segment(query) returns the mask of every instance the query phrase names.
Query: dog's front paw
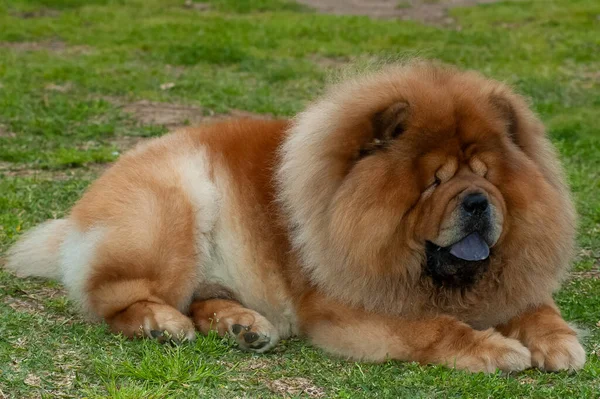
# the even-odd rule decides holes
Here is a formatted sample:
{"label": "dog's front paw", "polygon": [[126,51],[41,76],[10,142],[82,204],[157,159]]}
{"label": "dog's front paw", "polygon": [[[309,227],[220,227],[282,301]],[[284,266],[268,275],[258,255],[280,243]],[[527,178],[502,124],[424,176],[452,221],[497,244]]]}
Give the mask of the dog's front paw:
{"label": "dog's front paw", "polygon": [[507,338],[495,331],[491,330],[478,332],[479,337],[476,340],[470,347],[455,358],[453,364],[447,365],[472,372],[479,372],[492,373],[498,370],[509,372],[520,371],[531,367],[531,354],[529,350],[518,341],[514,339]]}
{"label": "dog's front paw", "polygon": [[195,340],[196,336],[194,325],[190,318],[186,317],[175,309],[165,305],[153,304],[152,308],[153,313],[144,317],[144,323],[142,327],[145,336],[156,339],[160,342],[176,342],[191,341]]}
{"label": "dog's front paw", "polygon": [[584,349],[574,334],[562,333],[555,333],[542,336],[528,345],[532,355],[532,365],[540,369],[548,371],[557,371],[568,370],[572,371],[581,369],[585,363],[586,357]]}
{"label": "dog's front paw", "polygon": [[252,321],[238,320],[238,323],[230,325],[229,332],[236,340],[240,348],[244,350],[260,353],[267,351],[276,345],[279,339],[277,331],[271,323],[259,314],[255,314]]}

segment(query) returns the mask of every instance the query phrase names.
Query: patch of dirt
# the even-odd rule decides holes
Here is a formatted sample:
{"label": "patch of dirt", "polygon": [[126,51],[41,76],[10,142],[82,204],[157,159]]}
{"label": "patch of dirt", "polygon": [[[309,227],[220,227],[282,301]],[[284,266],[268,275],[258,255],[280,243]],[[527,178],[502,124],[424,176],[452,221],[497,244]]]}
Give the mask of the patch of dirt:
{"label": "patch of dirt", "polygon": [[283,363],[281,359],[277,357],[267,358],[258,356],[254,357],[255,356],[242,359],[236,366],[239,371],[243,371],[247,372],[249,371],[254,372],[258,370],[265,370],[270,369],[274,367],[282,367]]}
{"label": "patch of dirt", "polygon": [[168,83],[164,83],[159,86],[161,90],[166,91],[164,90],[169,90],[175,87],[177,85],[173,82],[166,82]]}
{"label": "patch of dirt", "polygon": [[273,115],[267,114],[259,114],[247,111],[241,110],[233,109],[228,112],[222,114],[218,114],[211,111],[205,118],[203,122],[221,121],[224,120],[240,118],[261,119],[266,120],[273,119]]}
{"label": "patch of dirt", "polygon": [[18,312],[44,317],[48,321],[61,324],[69,324],[82,321],[84,316],[78,313],[70,311],[65,312],[61,309],[59,310],[53,309],[53,305],[48,301],[57,298],[65,298],[67,294],[64,288],[57,288],[45,286],[38,286],[22,290],[17,290],[14,294],[5,296],[0,303],[8,306]]}
{"label": "patch of dirt", "polygon": [[30,374],[27,375],[23,382],[27,385],[30,386],[35,387],[39,387],[41,383],[41,378],[38,376],[30,373]]}
{"label": "patch of dirt", "polygon": [[65,93],[69,91],[73,88],[73,83],[71,82],[67,82],[61,85],[52,83],[48,84],[45,86],[45,90],[58,92],[63,93]]}
{"label": "patch of dirt", "polygon": [[340,15],[366,15],[374,18],[387,19],[394,19],[413,20],[433,24],[449,24],[454,21],[448,16],[448,10],[455,7],[466,7],[495,2],[500,0],[298,0],[299,2],[315,9],[319,12]]}
{"label": "patch of dirt", "polygon": [[571,272],[571,277],[575,279],[600,279],[600,269],[591,269],[593,270],[578,272]]}
{"label": "patch of dirt", "polygon": [[112,139],[108,142],[118,148],[121,153],[122,153],[136,146],[137,144],[150,139],[151,138],[139,136],[120,136]]}
{"label": "patch of dirt", "polygon": [[581,71],[580,73],[574,72],[576,73],[569,73],[572,77],[572,81],[577,83],[583,88],[588,90],[600,85],[600,70],[591,70],[588,66],[587,70]]}
{"label": "patch of dirt", "polygon": [[188,122],[191,124],[199,123],[205,118],[201,109],[193,106],[188,106],[176,104],[163,103],[141,100],[124,106],[123,110],[131,115],[140,123],[144,125],[160,125],[172,128],[173,127],[180,126]]}
{"label": "patch of dirt", "polygon": [[18,18],[27,19],[47,17],[51,18],[55,18],[61,15],[61,12],[57,10],[48,8],[40,8],[35,10],[11,13],[11,15]]}
{"label": "patch of dirt", "polygon": [[62,287],[55,287],[41,286],[32,291],[28,292],[28,296],[32,298],[37,300],[46,299],[53,299],[56,297],[63,297],[67,296],[67,291]]}
{"label": "patch of dirt", "polygon": [[186,68],[181,66],[176,66],[168,64],[164,66],[167,73],[168,73],[175,78],[179,78],[180,77],[186,72]]}
{"label": "patch of dirt", "polygon": [[319,66],[323,68],[330,69],[328,68],[336,69],[340,67],[344,66],[351,62],[350,58],[346,57],[330,57],[318,55],[313,55],[309,57],[312,62]]}
{"label": "patch of dirt", "polygon": [[587,261],[591,261],[593,263],[591,269],[586,271],[572,271],[570,274],[571,278],[578,279],[600,279],[600,254],[595,253],[594,251],[590,249],[580,248],[575,259],[575,262]]}
{"label": "patch of dirt", "polygon": [[[205,110],[200,107],[177,104],[156,102],[144,100],[128,103],[123,98],[106,96],[100,98],[121,108],[128,113],[141,125],[158,125],[163,126],[171,130],[188,125],[196,125],[230,119],[240,118],[271,119],[271,115],[254,113],[241,110],[232,110],[224,114],[218,114]],[[93,179],[106,170],[112,163],[89,163],[82,167],[56,170],[45,170],[31,164],[20,164],[0,161],[0,175],[14,177],[34,177],[45,180],[67,180],[75,177]],[[101,140],[103,144],[109,144],[117,147],[117,155],[125,152],[149,138],[140,136],[119,136],[113,138]],[[44,87],[48,90],[67,92],[74,86],[68,82],[62,85],[50,84]],[[88,150],[98,146],[99,141],[88,141],[76,146],[81,150]],[[0,137],[15,138],[16,134],[8,131],[0,124]]]}
{"label": "patch of dirt", "polygon": [[95,163],[87,164],[83,167],[73,168],[69,169],[51,170],[39,169],[34,166],[25,164],[16,164],[9,162],[0,162],[0,174],[4,176],[13,177],[35,177],[42,180],[51,180],[60,181],[69,180],[73,178],[84,178],[91,179],[96,177],[111,165],[110,163]]}
{"label": "patch of dirt", "polygon": [[597,83],[600,83],[600,71],[596,71],[587,71],[582,73],[582,77],[585,79],[590,80]]}
{"label": "patch of dirt", "polygon": [[50,41],[34,42],[0,42],[0,48],[8,48],[13,50],[26,52],[31,51],[46,51],[57,54],[91,54],[93,51],[93,47],[82,45],[69,46],[65,42],[58,40],[48,40]]}
{"label": "patch of dirt", "polygon": [[273,392],[281,395],[285,397],[295,397],[302,393],[312,398],[320,398],[325,396],[325,391],[323,388],[315,386],[309,379],[300,377],[286,377],[271,381],[264,381],[265,385]]}
{"label": "patch of dirt", "polygon": [[76,148],[80,150],[86,151],[97,148],[101,145],[105,145],[107,144],[116,147],[119,153],[123,152],[132,148],[139,143],[149,139],[148,137],[138,136],[118,136],[99,140],[93,140],[87,141],[77,145]]}
{"label": "patch of dirt", "polygon": [[195,2],[191,0],[186,0],[183,7],[189,9],[200,11],[207,11],[211,9],[211,5],[207,3],[199,2]]}
{"label": "patch of dirt", "polygon": [[14,310],[18,312],[30,314],[38,314],[45,311],[45,307],[40,303],[34,300],[26,298],[19,298],[7,296],[4,300],[4,304],[8,306]]}
{"label": "patch of dirt", "polygon": [[594,253],[591,249],[585,248],[580,248],[578,252],[576,257],[576,261],[579,261],[587,259],[593,259],[594,257]]}
{"label": "patch of dirt", "polygon": [[537,381],[534,379],[528,376],[526,376],[524,377],[519,379],[519,384],[524,385],[533,385],[537,384]]}
{"label": "patch of dirt", "polygon": [[5,126],[4,125],[0,125],[0,137],[3,138],[15,138],[16,136],[17,135],[13,132],[9,132]]}
{"label": "patch of dirt", "polygon": [[206,111],[199,107],[169,103],[155,102],[144,100],[124,105],[123,110],[133,116],[140,124],[147,125],[160,125],[171,129],[189,124],[190,125],[198,125],[198,124],[231,118],[253,118],[268,119],[272,116],[259,114],[238,110],[232,110],[226,114],[206,114]]}
{"label": "patch of dirt", "polygon": [[[38,286],[38,287],[27,289],[27,291],[19,289],[16,293],[19,296],[12,297],[8,296],[5,301],[18,304],[15,306],[20,306],[22,305],[30,309],[35,309],[40,310],[45,307],[41,304],[45,300],[50,300],[59,297],[63,297],[67,295],[66,291],[63,287],[58,288],[45,286]],[[35,302],[37,304],[29,303],[31,302]]]}
{"label": "patch of dirt", "polygon": [[[73,397],[66,392],[72,389],[76,379],[76,372],[82,368],[82,352],[76,352],[70,343],[60,343],[52,348],[53,356],[51,371],[47,370],[38,370],[37,374],[28,373],[23,382],[28,386],[41,388],[47,393],[51,393],[51,397],[59,398]],[[11,345],[15,350],[11,354],[11,364],[12,368],[16,373],[20,372],[20,364],[28,361],[33,354],[29,350],[30,344],[25,337],[19,337],[13,341],[9,341]],[[0,399],[4,398],[0,394]],[[30,395],[28,398],[35,397]]]}

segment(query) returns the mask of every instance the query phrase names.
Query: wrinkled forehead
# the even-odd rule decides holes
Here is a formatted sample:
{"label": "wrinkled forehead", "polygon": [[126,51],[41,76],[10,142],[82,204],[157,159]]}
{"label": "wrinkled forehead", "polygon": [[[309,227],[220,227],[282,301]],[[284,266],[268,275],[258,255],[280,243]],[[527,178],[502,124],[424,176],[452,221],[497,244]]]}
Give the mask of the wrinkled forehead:
{"label": "wrinkled forehead", "polygon": [[476,118],[489,109],[491,92],[486,86],[464,79],[457,78],[422,80],[412,78],[400,83],[395,95],[400,100],[404,100],[410,104],[411,109],[415,111],[415,122],[424,126],[439,125],[440,129],[445,124],[450,125],[458,119]]}
{"label": "wrinkled forehead", "polygon": [[490,95],[479,87],[467,84],[462,85],[449,83],[421,82],[412,85],[413,90],[407,91],[401,96],[409,103],[410,113],[406,121],[408,129],[426,146],[431,147],[448,145],[447,141],[451,141],[464,148],[477,143],[487,143],[495,146],[503,134],[504,123],[490,100]]}
{"label": "wrinkled forehead", "polygon": [[484,142],[501,138],[506,125],[492,101],[492,94],[497,88],[498,84],[476,74],[462,73],[452,70],[426,69],[403,70],[364,79],[334,90],[331,101],[337,110],[341,109],[346,112],[331,113],[339,127],[340,136],[345,136],[359,125],[365,132],[382,113],[401,102],[406,104],[407,115],[402,117],[402,122],[405,132],[400,142],[404,144],[423,146],[430,148],[445,144],[446,139],[459,140],[464,147],[479,141]]}

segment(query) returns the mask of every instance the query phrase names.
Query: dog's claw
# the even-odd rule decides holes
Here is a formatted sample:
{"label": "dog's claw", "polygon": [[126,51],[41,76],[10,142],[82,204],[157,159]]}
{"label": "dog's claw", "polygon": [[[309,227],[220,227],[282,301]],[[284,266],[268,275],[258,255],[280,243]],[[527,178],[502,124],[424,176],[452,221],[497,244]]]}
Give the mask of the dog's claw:
{"label": "dog's claw", "polygon": [[159,338],[163,337],[164,333],[163,331],[155,330],[151,330],[151,336],[154,338]]}

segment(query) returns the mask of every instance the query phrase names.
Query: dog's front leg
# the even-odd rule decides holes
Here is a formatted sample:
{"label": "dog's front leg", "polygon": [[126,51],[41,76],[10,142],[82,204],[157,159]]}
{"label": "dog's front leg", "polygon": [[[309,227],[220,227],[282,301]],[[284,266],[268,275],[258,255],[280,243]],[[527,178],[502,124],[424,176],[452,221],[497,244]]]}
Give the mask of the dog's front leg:
{"label": "dog's front leg", "polygon": [[518,340],[505,337],[494,330],[478,331],[452,317],[442,316],[427,319],[411,320],[387,316],[352,308],[314,292],[305,296],[299,309],[299,316],[303,333],[317,346],[327,351],[346,358],[369,361],[380,362],[388,359],[445,365],[474,372],[493,372],[498,369],[506,371],[518,371],[531,367],[531,353]]}

